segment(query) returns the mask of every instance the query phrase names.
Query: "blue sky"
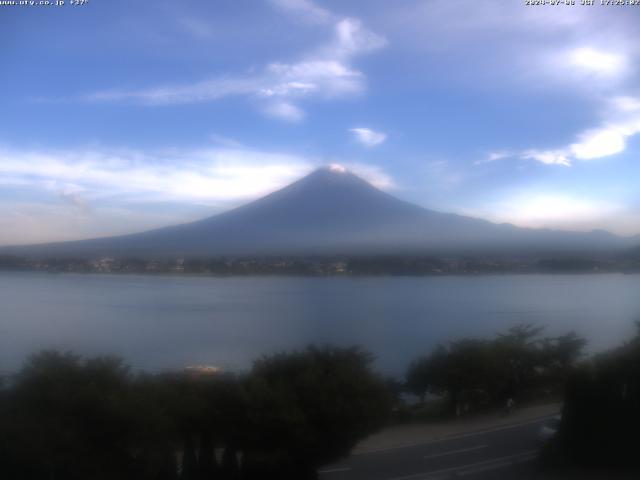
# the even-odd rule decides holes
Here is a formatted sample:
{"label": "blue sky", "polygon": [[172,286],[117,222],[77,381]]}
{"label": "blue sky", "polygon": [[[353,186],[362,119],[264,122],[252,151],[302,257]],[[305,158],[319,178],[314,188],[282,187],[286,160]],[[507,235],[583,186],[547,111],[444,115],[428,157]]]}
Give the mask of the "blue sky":
{"label": "blue sky", "polygon": [[601,227],[622,234],[640,234],[640,169],[639,6],[525,6],[522,0],[341,1],[281,0],[151,1],[89,0],[85,6],[0,6],[0,245],[119,234],[201,218],[243,203],[289,183],[318,166],[338,162],[399,197],[427,207],[527,226],[587,230]]}

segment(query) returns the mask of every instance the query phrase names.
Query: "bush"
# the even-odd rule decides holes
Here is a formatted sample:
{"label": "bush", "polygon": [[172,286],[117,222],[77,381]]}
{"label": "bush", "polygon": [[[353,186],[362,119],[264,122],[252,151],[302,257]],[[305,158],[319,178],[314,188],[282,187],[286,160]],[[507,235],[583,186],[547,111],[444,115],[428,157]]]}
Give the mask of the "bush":
{"label": "bush", "polygon": [[30,358],[12,384],[0,392],[0,462],[3,480],[60,479],[68,480],[137,479],[171,480],[261,478],[302,479],[315,477],[318,466],[347,455],[358,440],[374,431],[386,421],[391,403],[385,382],[370,370],[370,355],[356,349],[320,348],[309,347],[305,351],[279,354],[258,360],[249,374],[241,378],[222,374],[173,374],[132,376],[120,360],[113,358],[83,359],[70,353],[44,352]]}

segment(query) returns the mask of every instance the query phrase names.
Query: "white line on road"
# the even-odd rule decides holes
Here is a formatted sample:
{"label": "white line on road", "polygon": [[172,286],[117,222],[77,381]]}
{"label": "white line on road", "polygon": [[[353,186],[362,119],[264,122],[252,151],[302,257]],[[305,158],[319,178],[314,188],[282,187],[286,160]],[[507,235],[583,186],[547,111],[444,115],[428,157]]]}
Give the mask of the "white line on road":
{"label": "white line on road", "polygon": [[469,464],[432,471],[413,474],[399,477],[395,477],[387,480],[435,480],[441,478],[448,478],[447,475],[454,472],[461,476],[504,467],[533,460],[538,454],[538,450],[531,450],[515,454],[496,458]]}
{"label": "white line on road", "polygon": [[319,474],[325,474],[343,472],[352,470],[351,469],[351,467],[340,467],[342,468],[337,468],[329,469],[318,471]]}
{"label": "white line on road", "polygon": [[434,454],[424,456],[425,459],[437,458],[439,457],[458,454],[481,449],[486,448],[489,446],[487,445],[478,445],[480,446],[471,447],[462,449],[454,450],[446,452]]}
{"label": "white line on road", "polygon": [[524,454],[514,459],[509,459],[481,466],[474,467],[463,471],[458,472],[458,476],[464,476],[497,469],[512,465],[523,463],[533,460],[538,457],[538,453]]}

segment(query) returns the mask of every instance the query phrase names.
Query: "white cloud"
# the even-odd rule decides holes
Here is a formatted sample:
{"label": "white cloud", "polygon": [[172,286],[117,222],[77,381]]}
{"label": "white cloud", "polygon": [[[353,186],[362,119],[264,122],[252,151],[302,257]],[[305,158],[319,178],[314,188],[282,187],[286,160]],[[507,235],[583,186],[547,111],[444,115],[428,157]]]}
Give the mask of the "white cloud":
{"label": "white cloud", "polygon": [[[638,55],[632,50],[627,48],[627,44],[617,45],[614,51],[591,46],[598,43],[593,41],[593,35],[586,34],[576,36],[567,42],[566,48],[540,50],[532,53],[529,65],[537,68],[537,72],[527,71],[531,78],[537,74],[544,74],[544,78],[539,78],[538,83],[549,88],[559,88],[563,85],[572,86],[571,94],[597,100],[601,97],[619,93],[620,89],[624,88],[626,81],[632,77],[634,58]],[[610,45],[616,42],[599,42],[604,45]],[[608,31],[603,26],[602,31]]]}
{"label": "white cloud", "polygon": [[[600,7],[556,8],[523,8],[522,3],[490,0],[431,0],[427,2],[415,0],[394,3],[393,9],[384,10],[385,33],[394,40],[394,46],[419,51],[424,56],[441,56],[446,60],[455,59],[455,64],[461,66],[458,76],[447,76],[447,80],[462,84],[467,88],[484,90],[489,86],[493,89],[514,88],[532,90],[545,90],[566,87],[568,95],[596,97],[604,91],[610,94],[630,77],[640,51],[631,39],[636,38],[637,18],[620,10]],[[440,72],[432,71],[430,76],[438,76]],[[447,75],[451,69],[442,69]]]}
{"label": "white cloud", "polygon": [[511,153],[503,151],[499,151],[501,152],[490,152],[488,156],[486,161],[491,162],[503,159],[508,157],[512,154]]}
{"label": "white cloud", "polygon": [[627,135],[616,126],[612,126],[585,132],[584,134],[580,135],[578,142],[571,145],[569,149],[575,158],[581,160],[587,160],[609,156],[622,152],[625,148],[625,139]]}
{"label": "white cloud", "polygon": [[[214,205],[222,201],[240,201],[256,197],[281,187],[299,178],[321,164],[317,159],[287,154],[261,151],[244,148],[229,148],[222,147],[198,150],[162,150],[147,153],[135,150],[119,149],[78,149],[74,150],[28,151],[0,149],[0,184],[39,188],[68,197],[81,195],[89,199],[120,195],[141,200],[159,198],[163,201],[192,202],[197,201]],[[392,185],[391,179],[378,167],[355,163],[345,163],[345,167],[378,186]]]}
{"label": "white cloud", "polygon": [[294,105],[285,101],[281,101],[270,104],[266,106],[265,111],[268,115],[288,121],[293,122],[298,122],[304,119],[305,114],[301,109]]}
{"label": "white cloud", "polygon": [[363,145],[367,147],[374,147],[379,145],[383,143],[387,137],[385,133],[379,132],[374,131],[368,128],[360,127],[358,128],[353,128],[349,130],[354,136],[357,141]]}
{"label": "white cloud", "polygon": [[139,199],[157,198],[180,202],[202,202],[206,204],[246,199],[271,191],[299,177],[313,168],[313,160],[285,154],[263,152],[246,149],[216,148],[204,150],[182,151],[161,151],[149,153],[127,150],[0,151],[0,184],[10,181],[17,181],[51,190],[57,190],[73,188],[73,192],[90,199],[104,196],[123,195]]}
{"label": "white cloud", "polygon": [[570,145],[569,149],[575,158],[581,160],[587,160],[604,157],[623,152],[626,148],[628,138],[640,133],[640,99],[629,97],[616,97],[609,102],[609,107],[604,115],[605,121],[602,126],[587,131],[578,136],[578,141]]}
{"label": "white cloud", "polygon": [[480,165],[506,159],[513,156],[514,154],[513,152],[505,151],[497,151],[495,152],[491,152],[487,154],[486,158],[481,159],[474,161],[474,165]]}
{"label": "white cloud", "polygon": [[[466,90],[480,90],[480,95],[509,93],[519,97],[543,96],[549,94],[566,96],[568,102],[592,108],[601,118],[593,121],[593,127],[579,132],[563,144],[514,150],[509,157],[536,161],[551,165],[570,165],[575,162],[607,157],[625,151],[629,137],[640,133],[637,90],[640,48],[629,39],[637,38],[637,18],[615,9],[585,7],[564,9],[524,8],[517,2],[496,2],[492,0],[433,0],[429,2],[410,0],[385,12],[386,34],[393,38],[394,45],[416,50],[430,63],[442,62],[447,68],[429,70],[428,76]],[[553,121],[549,108],[533,105],[532,109],[548,123]],[[475,161],[478,165],[504,158],[501,151],[486,159]],[[458,15],[462,8],[466,15]],[[491,56],[484,55],[488,48]]]}
{"label": "white cloud", "polygon": [[625,55],[618,53],[607,52],[588,47],[580,47],[569,51],[567,56],[568,64],[590,74],[609,76],[618,76],[623,74],[627,68],[627,59]]}
{"label": "white cloud", "polygon": [[260,89],[258,93],[263,97],[299,98],[314,94],[325,97],[338,97],[350,94],[358,94],[364,92],[364,74],[351,68],[343,62],[331,59],[314,59],[291,64],[281,63],[271,63],[267,68],[271,81],[265,87]]}
{"label": "white cloud", "polygon": [[347,59],[353,56],[374,51],[383,47],[387,44],[387,40],[383,37],[365,28],[360,20],[352,18],[346,18],[337,22],[335,29],[335,39],[327,48],[329,57],[335,57],[343,59]]}
{"label": "white cloud", "polygon": [[520,155],[521,158],[526,159],[530,159],[535,160],[542,163],[552,165],[559,165],[570,166],[570,161],[565,151],[561,150],[548,150],[544,151],[534,150],[527,150]]}
{"label": "white cloud", "polygon": [[[272,62],[256,72],[240,76],[236,75],[222,76],[180,85],[166,85],[148,88],[129,90],[113,89],[91,93],[81,97],[84,101],[101,102],[129,101],[150,105],[163,105],[208,102],[231,96],[243,96],[257,99],[259,103],[266,102],[261,108],[266,114],[288,121],[299,121],[305,115],[297,102],[312,96],[324,99],[337,98],[361,94],[366,90],[365,75],[352,66],[354,58],[379,49],[386,45],[386,39],[366,29],[360,20],[352,18],[337,19],[326,11],[305,0],[273,0],[278,7],[320,19],[332,25],[332,35],[327,43],[303,55],[297,62]],[[189,23],[190,28],[198,30],[198,24]]]}
{"label": "white cloud", "polygon": [[[0,207],[0,244],[70,239],[129,232],[196,219],[257,198],[297,180],[321,164],[317,159],[281,153],[260,151],[242,147],[219,147],[197,150],[165,150],[150,152],[122,149],[21,150],[0,148],[0,186],[21,190],[29,202],[1,202]],[[381,189],[395,188],[392,180],[380,167],[346,162],[345,167]]]}
{"label": "white cloud", "polygon": [[635,112],[640,111],[640,99],[638,99],[631,97],[620,96],[613,99],[611,103],[614,113],[615,111],[624,112]]}
{"label": "white cloud", "polygon": [[202,102],[215,100],[229,96],[254,94],[259,91],[265,82],[259,78],[251,78],[229,77],[227,78],[217,78],[191,84],[156,87],[138,90],[107,90],[84,95],[82,100],[99,102],[104,101],[133,101],[148,105],[165,105]]}
{"label": "white cloud", "polygon": [[[611,156],[625,151],[628,138],[640,133],[640,100],[632,97],[616,97],[608,102],[608,107],[604,114],[605,120],[601,126],[587,130],[577,135],[576,141],[563,147],[552,149],[528,149],[514,156],[527,160],[534,160],[545,164],[570,166],[574,161],[586,161]],[[492,159],[503,158],[497,152]],[[488,161],[492,161],[490,156]]]}

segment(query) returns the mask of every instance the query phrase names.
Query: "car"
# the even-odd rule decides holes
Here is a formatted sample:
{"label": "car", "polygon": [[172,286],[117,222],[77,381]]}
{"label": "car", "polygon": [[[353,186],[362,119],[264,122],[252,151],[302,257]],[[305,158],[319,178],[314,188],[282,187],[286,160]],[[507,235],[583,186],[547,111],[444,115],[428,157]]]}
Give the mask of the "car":
{"label": "car", "polygon": [[562,419],[561,415],[556,415],[545,422],[540,428],[538,435],[538,439],[540,443],[544,443],[552,439],[557,433],[559,429]]}

